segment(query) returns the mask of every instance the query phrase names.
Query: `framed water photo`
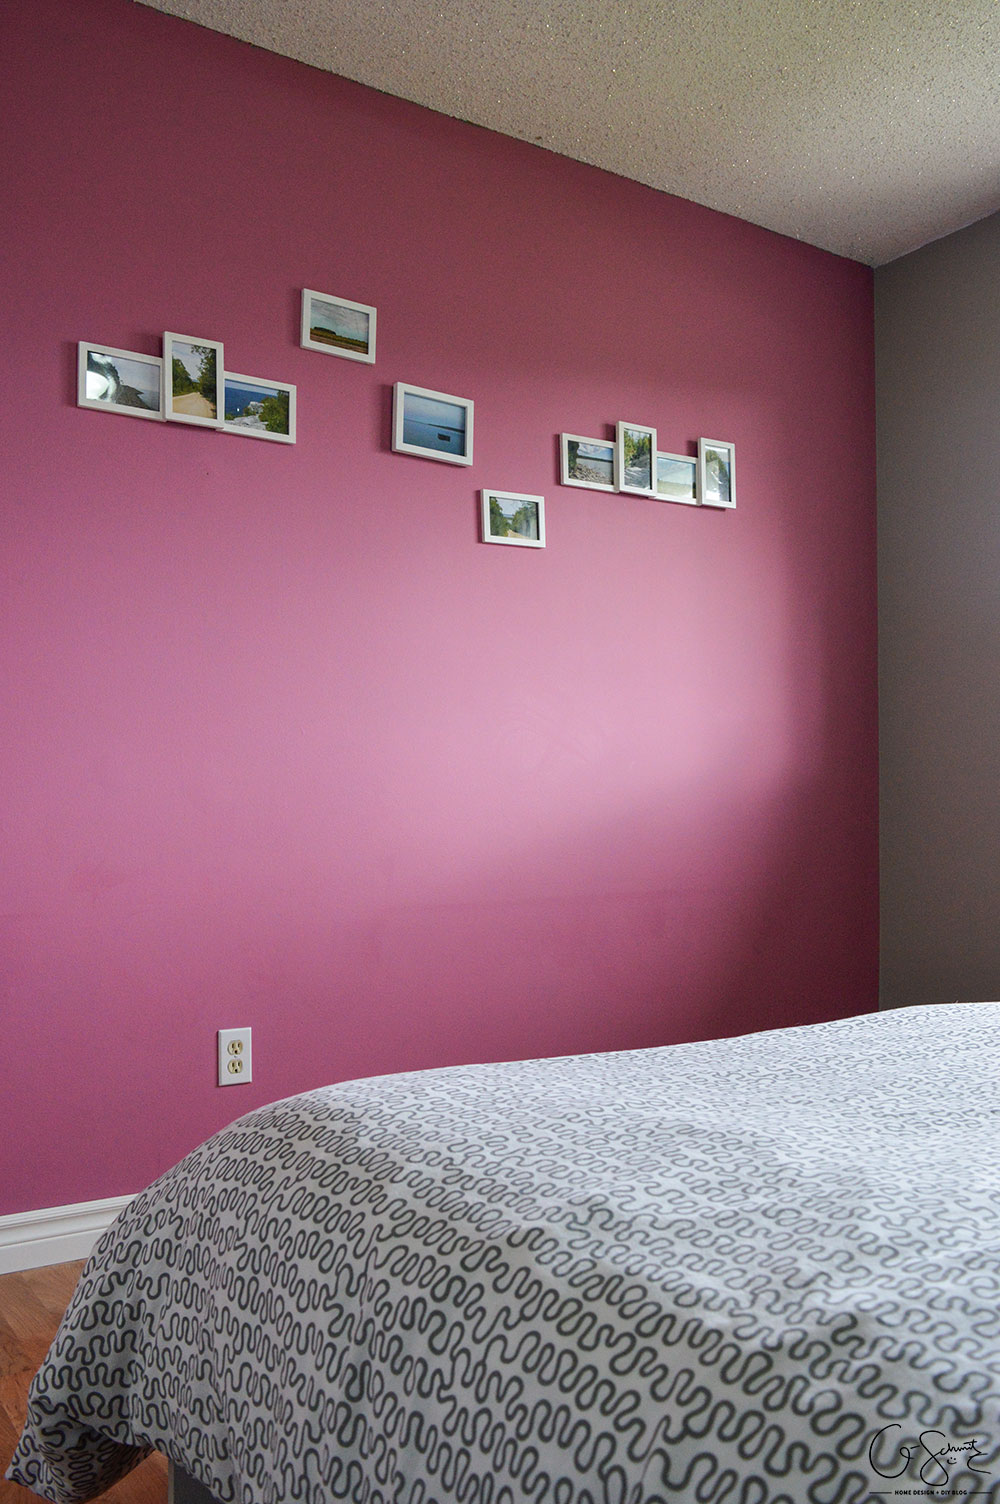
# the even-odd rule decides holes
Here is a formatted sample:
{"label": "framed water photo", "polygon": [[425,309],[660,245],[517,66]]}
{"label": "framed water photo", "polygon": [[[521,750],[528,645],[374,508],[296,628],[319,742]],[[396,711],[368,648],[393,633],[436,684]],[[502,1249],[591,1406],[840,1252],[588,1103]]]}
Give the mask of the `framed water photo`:
{"label": "framed water photo", "polygon": [[296,386],[225,371],[224,376],[224,427],[226,431],[240,435],[285,443],[296,443]]}
{"label": "framed water photo", "polygon": [[302,294],[301,345],[305,348],[368,363],[375,363],[376,329],[376,307],[306,289]]}
{"label": "framed water photo", "polygon": [[455,396],[398,382],[394,386],[392,449],[396,452],[463,465],[471,465],[473,456],[473,401]]}
{"label": "framed water photo", "polygon": [[126,415],[163,420],[163,363],[161,358],[80,341],[78,348],[78,406]]}
{"label": "framed water photo", "polygon": [[655,459],[656,451],[656,429],[619,421],[617,425],[617,456],[618,466],[617,485],[619,491],[645,495],[656,495]]}
{"label": "framed water photo", "polygon": [[698,444],[698,501],[705,506],[723,508],[736,508],[735,476],[735,446],[731,443],[701,438]]}
{"label": "framed water photo", "polygon": [[163,337],[163,358],[166,393],[165,415],[167,419],[202,426],[221,427],[220,400],[223,377],[223,346],[221,342],[166,332]]}
{"label": "framed water photo", "polygon": [[575,435],[561,434],[560,439],[561,465],[561,484],[607,491],[615,491],[615,446],[614,442],[590,439]]}
{"label": "framed water photo", "polygon": [[482,490],[481,495],[482,521],[482,536],[484,542],[541,548],[545,546],[544,511],[544,497],[491,490]]}
{"label": "framed water photo", "polygon": [[697,462],[695,458],[662,452],[656,454],[656,486],[658,499],[690,505],[697,505]]}

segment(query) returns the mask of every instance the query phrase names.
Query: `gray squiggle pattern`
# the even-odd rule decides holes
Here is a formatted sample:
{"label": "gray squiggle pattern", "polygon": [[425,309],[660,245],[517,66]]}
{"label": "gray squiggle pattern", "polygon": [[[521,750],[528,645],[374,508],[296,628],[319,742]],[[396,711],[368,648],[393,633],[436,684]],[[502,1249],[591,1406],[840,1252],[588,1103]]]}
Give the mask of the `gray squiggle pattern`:
{"label": "gray squiggle pattern", "polygon": [[936,1464],[948,1486],[1000,1502],[1000,1003],[920,1008],[743,1038],[654,1050],[424,1072],[335,1085],[255,1111],[205,1143],[133,1202],[99,1243],[31,1394],[29,1418],[9,1475],[60,1504],[93,1498],[155,1445],[229,1504],[522,1504],[844,1504],[942,1483],[920,1454],[891,1482],[873,1472],[868,1447],[879,1428],[883,1472],[899,1469],[902,1444],[934,1429],[957,1448]]}

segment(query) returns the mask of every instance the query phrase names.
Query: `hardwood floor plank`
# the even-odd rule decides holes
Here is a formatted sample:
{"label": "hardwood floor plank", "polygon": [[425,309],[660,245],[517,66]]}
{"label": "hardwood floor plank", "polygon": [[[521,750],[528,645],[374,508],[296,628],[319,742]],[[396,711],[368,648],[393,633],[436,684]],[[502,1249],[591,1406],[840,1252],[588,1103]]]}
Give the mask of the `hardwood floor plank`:
{"label": "hardwood floor plank", "polygon": [[[0,1276],[0,1504],[38,1504],[38,1495],[2,1478],[12,1455],[23,1424],[30,1382],[46,1353],[83,1268],[82,1261]],[[167,1460],[157,1452],[100,1497],[109,1504],[165,1504],[167,1492]]]}

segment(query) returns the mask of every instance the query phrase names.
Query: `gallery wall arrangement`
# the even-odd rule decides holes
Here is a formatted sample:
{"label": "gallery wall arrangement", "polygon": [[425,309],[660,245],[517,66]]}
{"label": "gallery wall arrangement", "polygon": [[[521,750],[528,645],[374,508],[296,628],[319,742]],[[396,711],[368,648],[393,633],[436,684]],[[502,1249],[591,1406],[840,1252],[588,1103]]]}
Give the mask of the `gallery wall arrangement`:
{"label": "gallery wall arrangement", "polygon": [[[223,341],[164,332],[162,358],[80,341],[78,360],[78,402],[80,406],[123,415],[179,422],[290,444],[296,443],[296,385],[225,370]],[[656,428],[618,420],[614,442],[560,434],[560,483],[564,486],[649,497],[668,502],[725,509],[736,508],[734,444],[700,437],[696,456],[658,451]],[[398,381],[393,386],[392,452],[463,466],[473,464],[474,400]],[[309,289],[302,289],[300,347],[369,364],[376,360],[377,307]],[[497,490],[481,490],[481,541],[545,547],[544,497]]]}
{"label": "gallery wall arrangement", "polygon": [[[498,136],[128,0],[36,0],[5,13],[10,185],[5,248],[7,362],[21,395],[0,407],[4,592],[0,656],[8,714],[0,762],[5,793],[0,1091],[11,1150],[0,1183],[0,1216],[133,1193],[239,1112],[328,1082],[469,1062],[631,1049],[833,1018],[869,1008],[878,994],[873,302],[870,269],[511,138]],[[396,382],[474,403],[471,466],[393,451]],[[218,428],[158,416],[165,330],[216,353]],[[226,416],[228,383],[250,421],[278,383],[297,389],[296,441],[248,443]],[[736,510],[696,504],[698,437],[733,443],[740,456]],[[657,495],[613,491],[618,421],[656,433]],[[253,1080],[218,1088],[217,1030],[253,1027]],[[79,341],[92,341],[92,402],[78,406]],[[562,435],[576,482],[562,483]]]}

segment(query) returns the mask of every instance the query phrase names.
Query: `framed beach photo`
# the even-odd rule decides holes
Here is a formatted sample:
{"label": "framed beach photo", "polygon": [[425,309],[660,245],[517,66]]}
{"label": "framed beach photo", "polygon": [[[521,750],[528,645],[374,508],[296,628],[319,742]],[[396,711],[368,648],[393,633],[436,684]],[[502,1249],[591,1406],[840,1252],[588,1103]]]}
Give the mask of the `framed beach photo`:
{"label": "framed beach photo", "polygon": [[658,499],[689,505],[697,505],[697,461],[694,457],[658,452],[656,456],[656,487]]}
{"label": "framed beach photo", "polygon": [[201,426],[221,427],[223,421],[219,409],[224,366],[222,342],[168,332],[163,335],[163,355],[165,394],[165,415],[167,419]]}
{"label": "framed beach photo", "polygon": [[78,347],[78,406],[125,415],[163,420],[163,363],[161,358],[80,341]]}
{"label": "framed beach photo", "polygon": [[735,472],[735,446],[731,443],[701,438],[698,443],[698,502],[705,506],[730,509],[736,507]]}
{"label": "framed beach photo", "polygon": [[225,431],[240,435],[285,443],[296,443],[296,386],[225,371],[224,376],[224,400],[223,407]]}
{"label": "framed beach photo", "polygon": [[375,307],[304,288],[302,296],[301,345],[305,348],[368,363],[375,363],[377,311]]}
{"label": "framed beach photo", "polygon": [[655,457],[656,453],[656,429],[619,421],[617,425],[617,460],[618,464],[617,487],[619,491],[643,495],[656,495]]}
{"label": "framed beach photo", "polygon": [[563,433],[560,437],[561,469],[561,484],[566,485],[615,492],[615,459],[616,447],[614,442],[586,438]]}
{"label": "framed beach photo", "polygon": [[545,547],[544,498],[540,496],[484,489],[481,493],[482,527],[482,542],[541,548]]}
{"label": "framed beach photo", "polygon": [[471,465],[473,457],[473,401],[435,391],[397,382],[394,387],[392,448],[396,452],[463,465]]}

